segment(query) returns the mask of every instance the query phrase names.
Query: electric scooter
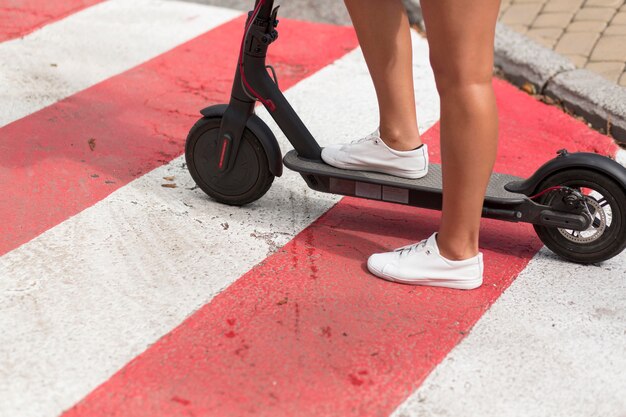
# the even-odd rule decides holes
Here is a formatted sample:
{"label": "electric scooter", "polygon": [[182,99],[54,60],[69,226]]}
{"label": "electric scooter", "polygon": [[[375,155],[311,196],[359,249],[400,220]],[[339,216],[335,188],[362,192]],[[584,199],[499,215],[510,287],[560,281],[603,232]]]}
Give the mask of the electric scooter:
{"label": "electric scooter", "polygon": [[[274,8],[274,0],[256,0],[254,9],[248,13],[229,104],[215,105],[201,110],[202,117],[191,129],[186,141],[185,154],[188,169],[196,184],[209,196],[221,203],[238,206],[256,201],[267,192],[275,178],[282,175],[283,164],[288,168],[299,173],[310,188],[317,191],[383,201],[438,210],[442,208],[442,178],[440,165],[431,164],[427,176],[414,180],[373,172],[338,169],[325,163],[321,158],[321,148],[278,88],[276,74],[271,66],[266,65],[266,54],[269,47],[278,38],[277,19],[278,6]],[[492,174],[484,202],[482,217],[507,221],[531,223],[542,242],[555,253],[568,260],[580,263],[597,263],[618,255],[626,246],[626,168],[609,158],[591,153],[569,153],[565,150],[559,150],[556,157],[543,165],[527,179],[496,173]],[[278,143],[270,128],[253,112],[257,100],[263,104],[294,148],[283,157]]]}

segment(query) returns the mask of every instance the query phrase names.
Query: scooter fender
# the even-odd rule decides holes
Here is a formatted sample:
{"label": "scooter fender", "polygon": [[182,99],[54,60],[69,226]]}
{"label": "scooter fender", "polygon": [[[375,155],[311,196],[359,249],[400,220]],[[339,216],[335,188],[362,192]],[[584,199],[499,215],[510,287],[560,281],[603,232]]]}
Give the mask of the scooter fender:
{"label": "scooter fender", "polygon": [[[271,129],[255,114],[251,114],[246,123],[246,128],[250,130],[259,140],[264,149],[268,159],[270,173],[277,177],[281,177],[283,170],[282,157],[282,153],[277,140]],[[199,112],[205,117],[212,118],[222,117],[228,106],[227,104],[220,104],[211,106],[203,109]]]}
{"label": "scooter fender", "polygon": [[607,157],[593,153],[580,152],[572,153],[568,153],[565,151],[560,151],[558,156],[542,165],[534,174],[525,180],[513,181],[505,185],[505,189],[511,192],[520,193],[528,196],[542,190],[537,190],[538,185],[547,177],[565,169],[570,169],[583,168],[593,170],[606,175],[619,183],[626,193],[626,168],[615,161]]}

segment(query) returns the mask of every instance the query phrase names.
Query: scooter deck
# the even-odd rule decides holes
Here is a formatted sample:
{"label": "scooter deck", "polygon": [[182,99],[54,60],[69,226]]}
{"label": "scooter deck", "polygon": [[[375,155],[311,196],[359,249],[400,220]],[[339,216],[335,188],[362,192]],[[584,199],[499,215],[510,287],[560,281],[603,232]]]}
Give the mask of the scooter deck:
{"label": "scooter deck", "polygon": [[[442,194],[442,179],[441,164],[430,164],[428,173],[425,177],[418,179],[408,179],[381,173],[341,169],[329,165],[320,160],[312,160],[300,157],[295,150],[291,150],[283,157],[283,162],[286,167],[301,174],[311,188],[321,191],[400,203],[425,206],[421,204],[415,204],[411,195],[416,194],[436,196]],[[489,183],[484,202],[505,205],[518,204],[528,197],[507,191],[504,187],[508,182],[520,180],[521,178],[506,174],[493,173]]]}

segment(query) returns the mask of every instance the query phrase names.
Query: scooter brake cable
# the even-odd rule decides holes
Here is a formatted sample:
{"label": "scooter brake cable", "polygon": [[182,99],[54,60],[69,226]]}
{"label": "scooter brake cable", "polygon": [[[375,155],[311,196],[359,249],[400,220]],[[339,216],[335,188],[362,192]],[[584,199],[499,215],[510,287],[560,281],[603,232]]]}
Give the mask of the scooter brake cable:
{"label": "scooter brake cable", "polygon": [[527,197],[532,200],[533,200],[551,191],[561,189],[567,187],[559,186],[552,186],[534,195]]}
{"label": "scooter brake cable", "polygon": [[266,65],[266,69],[270,68],[273,78],[274,82],[277,88],[279,88],[277,76],[276,72],[273,66],[271,65]]}

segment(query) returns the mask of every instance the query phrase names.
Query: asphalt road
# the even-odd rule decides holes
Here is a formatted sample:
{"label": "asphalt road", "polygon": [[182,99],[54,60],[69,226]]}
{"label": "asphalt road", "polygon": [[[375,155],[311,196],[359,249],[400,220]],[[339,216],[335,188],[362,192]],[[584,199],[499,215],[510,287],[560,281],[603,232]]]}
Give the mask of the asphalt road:
{"label": "asphalt road", "polygon": [[[279,1],[274,4],[280,5],[279,16],[310,21],[330,23],[342,25],[350,25],[351,23],[348,13],[342,0],[290,0],[283,2]],[[254,5],[254,0],[191,0],[196,3],[208,4],[242,10],[250,10]]]}

